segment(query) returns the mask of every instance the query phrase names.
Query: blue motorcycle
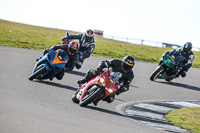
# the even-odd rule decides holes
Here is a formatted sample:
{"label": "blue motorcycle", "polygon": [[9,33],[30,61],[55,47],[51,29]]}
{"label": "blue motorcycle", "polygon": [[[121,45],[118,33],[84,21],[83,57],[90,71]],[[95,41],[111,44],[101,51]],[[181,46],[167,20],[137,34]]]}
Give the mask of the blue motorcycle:
{"label": "blue motorcycle", "polygon": [[60,72],[64,69],[65,65],[67,62],[68,56],[64,50],[59,49],[56,51],[51,51],[45,55],[40,59],[38,61],[35,65],[31,77],[30,75],[29,80],[38,79],[52,79],[56,74]]}

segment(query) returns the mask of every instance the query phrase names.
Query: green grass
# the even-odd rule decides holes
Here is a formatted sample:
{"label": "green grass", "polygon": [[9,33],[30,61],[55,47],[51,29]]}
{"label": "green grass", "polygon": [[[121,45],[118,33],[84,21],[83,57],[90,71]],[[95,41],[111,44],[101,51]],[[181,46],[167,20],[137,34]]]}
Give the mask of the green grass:
{"label": "green grass", "polygon": [[[78,34],[76,33],[71,31],[56,29],[42,27],[34,26],[18,23],[11,22],[3,20],[0,19],[0,45],[15,47],[20,47],[24,48],[42,50],[46,48],[48,48],[54,45],[58,45],[61,43],[61,39],[65,36],[65,32],[68,32],[70,34]],[[97,36],[95,36],[95,40],[96,46],[92,56],[96,56],[122,59],[124,56],[128,54],[134,56],[137,61],[143,61],[147,62],[158,63],[163,53],[167,51],[167,50],[171,50],[171,48],[163,48],[147,46],[137,45],[132,45],[125,42],[122,42]],[[193,67],[196,67],[200,68],[200,52],[194,52],[196,57],[193,64]]]}
{"label": "green grass", "polygon": [[189,108],[191,107],[185,107],[187,108],[183,108],[175,110],[174,110],[168,113],[165,117],[173,124],[177,126],[181,127],[190,131],[191,132],[196,133],[200,133],[200,107],[195,107]]}

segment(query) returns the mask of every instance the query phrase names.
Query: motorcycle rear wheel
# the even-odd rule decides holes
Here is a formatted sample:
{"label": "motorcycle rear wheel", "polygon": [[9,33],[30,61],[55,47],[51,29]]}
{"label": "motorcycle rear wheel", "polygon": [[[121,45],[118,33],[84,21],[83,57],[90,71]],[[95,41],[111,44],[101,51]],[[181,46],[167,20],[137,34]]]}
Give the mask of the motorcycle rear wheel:
{"label": "motorcycle rear wheel", "polygon": [[150,78],[151,81],[155,81],[158,77],[162,70],[162,67],[160,66],[158,66],[151,75]]}
{"label": "motorcycle rear wheel", "polygon": [[32,80],[36,78],[41,75],[41,74],[46,72],[47,71],[45,67],[43,65],[43,67],[34,72],[29,78],[29,80]]}
{"label": "motorcycle rear wheel", "polygon": [[97,98],[103,93],[103,89],[97,87],[97,86],[93,86],[91,89],[95,89],[93,87],[95,87],[97,88],[95,90],[88,95],[85,95],[82,100],[81,100],[79,104],[81,107],[85,107],[86,106],[95,100],[97,99],[95,98]]}

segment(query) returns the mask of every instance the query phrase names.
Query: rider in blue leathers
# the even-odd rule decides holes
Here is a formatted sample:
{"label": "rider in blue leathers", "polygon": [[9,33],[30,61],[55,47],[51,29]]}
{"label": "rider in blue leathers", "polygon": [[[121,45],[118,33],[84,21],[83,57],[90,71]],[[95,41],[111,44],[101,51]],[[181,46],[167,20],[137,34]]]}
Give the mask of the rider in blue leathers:
{"label": "rider in blue leathers", "polygon": [[88,29],[85,34],[78,34],[74,35],[70,34],[67,38],[67,36],[62,38],[62,42],[63,41],[70,39],[79,39],[80,48],[79,51],[79,59],[76,64],[76,68],[79,69],[80,69],[83,63],[86,58],[89,58],[95,47],[94,35],[94,31],[90,29]]}

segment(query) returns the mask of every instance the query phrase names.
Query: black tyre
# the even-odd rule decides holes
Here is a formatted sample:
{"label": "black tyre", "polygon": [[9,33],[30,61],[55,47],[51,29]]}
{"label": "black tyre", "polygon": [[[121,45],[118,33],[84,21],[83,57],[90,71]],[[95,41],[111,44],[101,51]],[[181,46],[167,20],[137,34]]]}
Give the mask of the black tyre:
{"label": "black tyre", "polygon": [[76,91],[76,93],[72,95],[72,101],[75,103],[79,103],[79,101],[76,96],[77,96],[77,95],[79,91],[80,90]]}
{"label": "black tyre", "polygon": [[43,67],[39,69],[32,74],[29,78],[29,80],[32,80],[36,78],[47,71],[45,67]]}
{"label": "black tyre", "polygon": [[158,66],[152,74],[151,73],[150,79],[151,81],[155,81],[158,77],[160,74],[162,70],[161,66]]}
{"label": "black tyre", "polygon": [[98,86],[93,86],[91,89],[93,90],[94,88],[94,91],[87,95],[87,93],[82,100],[81,100],[79,104],[81,107],[85,107],[86,106],[92,102],[97,98],[103,93],[103,89],[96,87]]}
{"label": "black tyre", "polygon": [[164,79],[168,82],[171,82],[173,80],[171,79]]}
{"label": "black tyre", "polygon": [[75,65],[74,65],[71,63],[67,64],[65,66],[65,72],[68,72],[73,71]]}

